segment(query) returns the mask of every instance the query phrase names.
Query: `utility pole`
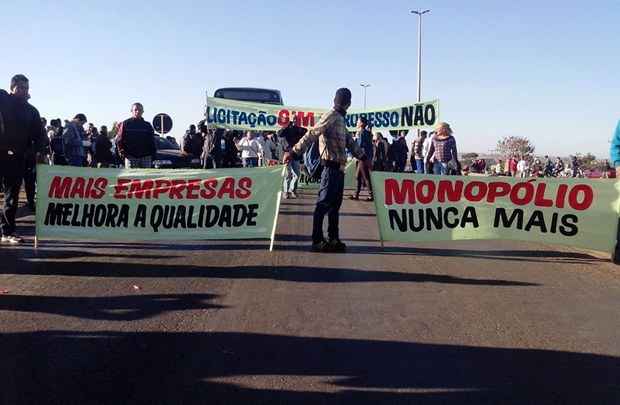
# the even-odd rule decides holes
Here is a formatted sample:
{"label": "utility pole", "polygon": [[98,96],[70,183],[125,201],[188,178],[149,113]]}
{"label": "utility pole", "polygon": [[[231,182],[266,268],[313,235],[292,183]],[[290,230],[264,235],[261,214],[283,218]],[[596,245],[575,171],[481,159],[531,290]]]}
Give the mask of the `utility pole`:
{"label": "utility pole", "polygon": [[422,46],[422,16],[425,14],[431,12],[428,9],[423,11],[419,10],[412,10],[411,13],[418,15],[418,49],[417,72],[418,77],[417,86],[417,102],[421,102],[421,86],[422,72],[421,68]]}
{"label": "utility pole", "polygon": [[360,86],[363,87],[364,91],[363,90],[364,98],[364,109],[365,111],[367,106],[366,103],[367,99],[366,96],[366,92],[367,88],[371,86],[370,84],[366,83],[361,83]]}

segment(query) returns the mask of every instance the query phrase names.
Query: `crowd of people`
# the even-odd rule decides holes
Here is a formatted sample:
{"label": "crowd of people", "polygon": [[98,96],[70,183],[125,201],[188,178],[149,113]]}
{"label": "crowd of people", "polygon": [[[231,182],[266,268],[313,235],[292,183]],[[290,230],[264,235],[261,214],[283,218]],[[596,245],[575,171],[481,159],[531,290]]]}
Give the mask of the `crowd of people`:
{"label": "crowd of people", "polygon": [[[567,169],[560,157],[554,161],[546,155],[544,163],[539,159],[523,156],[513,156],[492,166],[482,159],[476,159],[469,165],[462,167],[458,159],[457,142],[449,123],[440,123],[433,132],[418,131],[409,149],[406,140],[407,131],[396,131],[391,141],[380,132],[375,132],[364,117],[359,118],[355,133],[347,129],[344,118],[351,101],[350,91],[344,87],[336,92],[333,109],[324,115],[316,126],[310,130],[300,126],[295,115],[288,125],[275,132],[236,131],[208,127],[204,120],[187,129],[180,146],[168,135],[167,140],[184,155],[193,157],[204,168],[258,167],[282,164],[286,165],[283,187],[284,199],[295,198],[304,167],[303,160],[304,152],[318,143],[320,171],[311,175],[307,170],[303,174],[320,182],[319,195],[314,215],[313,251],[343,251],[345,247],[338,235],[338,214],[344,192],[344,166],[355,157],[357,186],[350,198],[358,201],[363,188],[368,190],[367,202],[374,200],[370,176],[371,171],[405,172],[409,162],[411,171],[420,174],[453,175],[476,173],[522,177],[567,176],[577,177],[582,175],[578,159],[573,157]],[[23,75],[16,75],[11,79],[10,94],[0,89],[0,181],[5,201],[0,217],[1,243],[21,243],[21,238],[15,234],[15,218],[22,182],[25,188],[28,208],[35,210],[36,163],[100,168],[105,167],[151,168],[157,152],[157,137],[151,124],[143,119],[144,108],[140,102],[131,106],[129,118],[115,125],[111,133],[105,125],[98,128],[87,120],[86,114],[78,113],[70,120],[53,119],[48,123],[29,102],[29,80]],[[329,217],[328,240],[324,240],[322,226],[325,215]]]}

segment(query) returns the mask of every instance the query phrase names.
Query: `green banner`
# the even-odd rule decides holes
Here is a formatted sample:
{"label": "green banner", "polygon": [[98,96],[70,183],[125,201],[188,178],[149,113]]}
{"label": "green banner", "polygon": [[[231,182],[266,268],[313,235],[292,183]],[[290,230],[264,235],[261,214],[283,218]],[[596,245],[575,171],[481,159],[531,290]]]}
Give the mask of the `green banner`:
{"label": "green banner", "polygon": [[39,238],[126,240],[184,240],[272,238],[277,217],[283,170],[283,166],[246,169],[222,169],[214,170],[98,169],[57,166],[37,165],[37,214],[36,233]]}
{"label": "green banner", "polygon": [[519,179],[507,177],[484,177],[436,176],[379,172],[371,172],[378,223],[382,240],[388,241],[421,242],[472,239],[504,239],[567,245],[606,252],[613,252],[616,242],[618,223],[619,183],[611,181],[579,179]]}
{"label": "green banner", "polygon": [[[319,121],[322,115],[329,110],[318,108],[283,106],[261,103],[244,102],[220,98],[208,97],[207,102],[207,121],[210,127],[240,130],[276,131],[289,124],[293,117],[298,117],[298,125],[308,128],[314,127]],[[345,117],[348,131],[355,131],[358,118],[364,116],[376,131],[385,130],[383,131],[428,127],[434,127],[439,121],[439,100],[415,103],[388,108],[382,108],[362,110],[350,110]]]}

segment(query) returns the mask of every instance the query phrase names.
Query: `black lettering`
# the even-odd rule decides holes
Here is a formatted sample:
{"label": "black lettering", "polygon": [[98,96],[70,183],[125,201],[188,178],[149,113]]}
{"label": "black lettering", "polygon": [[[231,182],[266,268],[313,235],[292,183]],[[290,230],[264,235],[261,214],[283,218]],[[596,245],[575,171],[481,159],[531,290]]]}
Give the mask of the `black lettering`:
{"label": "black lettering", "polygon": [[[449,207],[444,211],[443,220],[447,228],[452,229],[456,228],[459,225],[459,221],[457,217],[458,216],[458,212],[457,208],[453,207]],[[453,221],[450,220],[449,215],[450,214],[454,215]]]}
{"label": "black lettering", "polygon": [[146,222],[147,206],[144,204],[139,204],[137,207],[136,213],[133,224],[134,227],[142,227],[142,228],[146,227]]}
{"label": "black lettering", "polygon": [[443,228],[441,210],[442,212],[441,207],[437,207],[437,217],[435,214],[434,210],[431,208],[427,208],[426,211],[426,227],[428,231],[432,231],[431,222],[437,231]]}
{"label": "black lettering", "polygon": [[189,211],[187,217],[187,227],[191,229],[193,229],[197,228],[197,224],[194,220],[194,206],[189,206]]}
{"label": "black lettering", "polygon": [[547,233],[547,229],[543,212],[539,210],[537,210],[533,212],[533,213],[525,227],[524,230],[528,232],[530,231],[532,227],[536,226],[539,227],[541,232],[543,233]]}
{"label": "black lettering", "polygon": [[574,236],[578,233],[578,229],[576,225],[578,222],[578,216],[571,214],[566,214],[561,219],[562,224],[559,228],[562,235],[569,237]]}
{"label": "black lettering", "polygon": [[177,207],[176,208],[176,214],[174,217],[174,221],[173,226],[175,229],[180,227],[184,229],[188,228],[187,227],[186,220],[186,207],[182,205]]}
{"label": "black lettering", "polygon": [[395,230],[395,222],[401,232],[407,232],[407,219],[406,210],[404,209],[401,210],[401,214],[400,217],[397,211],[398,210],[390,209],[388,212],[390,223],[391,230]]}
{"label": "black lettering", "polygon": [[257,212],[259,205],[257,204],[249,204],[248,207],[247,221],[246,225],[249,226],[256,226],[256,217],[258,216],[258,212]]}
{"label": "black lettering", "polygon": [[502,227],[508,228],[512,227],[513,221],[514,223],[516,219],[517,224],[516,228],[520,230],[523,229],[523,214],[524,214],[522,209],[515,209],[511,215],[509,219],[505,208],[497,208],[495,214],[493,227],[498,228],[500,225],[500,220]]}
{"label": "black lettering", "polygon": [[475,228],[479,228],[479,224],[476,211],[474,207],[469,206],[465,208],[462,219],[461,220],[461,228],[465,228],[465,226],[469,223],[473,224],[474,229]]}
{"label": "black lettering", "polygon": [[228,205],[224,205],[221,210],[219,219],[218,224],[219,227],[224,227],[222,226],[231,227],[232,221],[232,207]]}
{"label": "black lettering", "polygon": [[213,227],[217,222],[220,215],[220,212],[219,207],[211,205],[210,205],[206,207],[206,214],[205,227]]}
{"label": "black lettering", "polygon": [[424,122],[424,114],[423,105],[416,105],[415,107],[415,111],[414,126],[421,126],[425,125]]}

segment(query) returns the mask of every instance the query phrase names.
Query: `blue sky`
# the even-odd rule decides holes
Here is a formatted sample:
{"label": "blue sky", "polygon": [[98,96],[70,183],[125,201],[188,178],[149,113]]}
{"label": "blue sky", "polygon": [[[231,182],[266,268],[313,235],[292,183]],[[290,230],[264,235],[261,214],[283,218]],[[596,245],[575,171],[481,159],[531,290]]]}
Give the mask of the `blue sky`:
{"label": "blue sky", "polygon": [[174,135],[180,137],[187,125],[200,119],[204,108],[204,92],[231,85],[279,88],[286,104],[329,108],[335,88],[346,86],[353,90],[355,107],[363,103],[360,82],[369,82],[368,105],[374,107],[389,106],[416,100],[417,18],[408,12],[414,8],[431,8],[424,20],[423,57],[423,100],[440,99],[442,119],[452,124],[461,151],[489,152],[503,135],[529,136],[539,153],[567,155],[578,152],[592,152],[606,158],[613,129],[620,116],[620,1],[501,1],[296,1],[197,2],[180,0],[137,3],[117,1],[41,1],[21,0],[2,5],[0,87],[7,88],[13,73],[24,73],[31,79],[31,101],[46,118],[69,118],[81,111],[98,126],[128,117],[131,102],[142,101],[147,119],[159,112],[168,112],[175,121]]}

